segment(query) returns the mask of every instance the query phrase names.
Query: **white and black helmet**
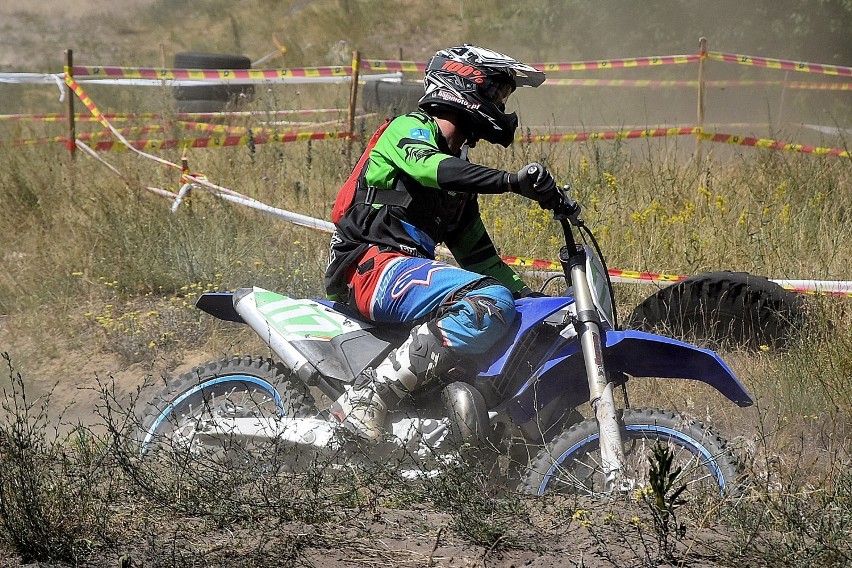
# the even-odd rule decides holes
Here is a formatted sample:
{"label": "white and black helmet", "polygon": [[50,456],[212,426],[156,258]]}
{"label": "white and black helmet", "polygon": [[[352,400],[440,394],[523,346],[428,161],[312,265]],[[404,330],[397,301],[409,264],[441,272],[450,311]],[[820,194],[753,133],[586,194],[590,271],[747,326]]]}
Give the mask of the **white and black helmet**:
{"label": "white and black helmet", "polygon": [[546,76],[543,72],[503,54],[476,46],[466,44],[462,46],[440,50],[429,60],[424,79],[425,93],[419,102],[420,108],[427,112],[445,107],[464,116],[473,139],[469,142],[474,143],[480,139],[507,147],[513,142],[518,122],[516,113],[505,114],[505,100],[518,87],[537,87],[544,82]]}

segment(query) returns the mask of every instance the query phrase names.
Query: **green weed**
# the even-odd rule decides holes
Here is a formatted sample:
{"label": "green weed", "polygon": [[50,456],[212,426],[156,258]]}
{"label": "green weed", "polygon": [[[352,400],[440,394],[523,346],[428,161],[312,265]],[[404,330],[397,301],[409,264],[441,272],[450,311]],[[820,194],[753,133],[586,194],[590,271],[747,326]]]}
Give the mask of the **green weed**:
{"label": "green weed", "polygon": [[0,541],[11,547],[26,562],[79,562],[110,537],[110,509],[120,498],[117,485],[111,475],[111,465],[102,445],[81,426],[66,438],[60,439],[48,418],[49,396],[34,400],[29,400],[23,376],[15,371],[10,356],[3,352],[3,359],[8,371],[8,382],[4,381],[0,418]]}

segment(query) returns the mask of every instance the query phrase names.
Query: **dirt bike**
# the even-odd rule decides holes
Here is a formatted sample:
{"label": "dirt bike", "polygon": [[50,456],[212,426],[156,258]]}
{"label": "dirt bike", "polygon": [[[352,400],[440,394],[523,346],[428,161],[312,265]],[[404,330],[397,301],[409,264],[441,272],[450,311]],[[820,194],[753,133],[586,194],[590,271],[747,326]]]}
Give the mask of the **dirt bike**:
{"label": "dirt bike", "polygon": [[[273,441],[278,452],[292,456],[291,467],[306,466],[304,455],[335,455],[349,466],[361,460],[383,461],[400,450],[405,457],[401,476],[435,475],[441,464],[494,450],[520,464],[514,478],[519,491],[536,494],[559,490],[588,495],[623,493],[647,485],[651,447],[661,443],[674,453],[673,471],[680,467],[679,481],[694,488],[701,486],[718,495],[736,493],[741,467],[725,439],[700,423],[665,409],[617,408],[615,388],[625,391],[629,377],[689,378],[706,383],[740,407],[753,404],[745,388],[716,353],[678,340],[640,331],[618,329],[611,283],[597,241],[582,220],[580,207],[564,187],[554,214],[566,239],[558,254],[568,289],[565,296],[526,297],[516,301],[517,315],[509,333],[485,354],[449,372],[436,386],[409,398],[388,416],[387,439],[366,452],[346,452],[347,447],[360,445],[326,410],[318,410],[314,394],[334,401],[362,370],[379,362],[408,336],[410,325],[379,325],[366,320],[347,306],[322,299],[294,299],[259,287],[239,289],[233,293],[203,293],[196,307],[220,319],[250,325],[278,359],[252,356],[232,357],[205,364],[165,387],[142,411],[140,439],[143,454],[167,445],[193,452],[224,449],[224,441]],[[577,409],[590,401],[593,415],[586,420]]]}

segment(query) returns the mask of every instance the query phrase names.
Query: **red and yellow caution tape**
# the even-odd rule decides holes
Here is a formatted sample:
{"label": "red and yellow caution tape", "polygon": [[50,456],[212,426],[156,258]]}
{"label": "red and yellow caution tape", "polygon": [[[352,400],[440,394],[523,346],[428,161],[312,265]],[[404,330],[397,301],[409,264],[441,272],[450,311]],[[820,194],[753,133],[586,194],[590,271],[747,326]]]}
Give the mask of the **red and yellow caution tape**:
{"label": "red and yellow caution tape", "polygon": [[[172,116],[177,119],[216,119],[226,117],[258,117],[267,118],[273,116],[308,115],[319,114],[334,114],[345,115],[346,109],[321,108],[323,109],[295,109],[260,111],[238,111],[194,113],[176,113]],[[27,120],[41,122],[63,122],[67,120],[67,114],[61,113],[44,113],[42,114],[18,114],[0,115],[0,121],[12,121]],[[114,122],[136,120],[159,120],[167,117],[162,113],[103,113],[102,116],[106,119]],[[99,119],[89,114],[75,114],[75,122],[97,122]]]}
{"label": "red and yellow caution tape", "polygon": [[[114,134],[118,138],[119,143],[127,147],[132,146],[115,128],[104,116],[92,100],[66,69],[64,80],[66,84],[77,96],[90,112],[106,129]],[[141,155],[166,166],[173,168],[180,169],[180,166],[162,158],[142,152],[135,148],[131,148]],[[70,149],[76,146],[76,140],[67,140],[66,143]]]}
{"label": "red and yellow caution tape", "polygon": [[[609,269],[609,275],[613,278],[622,281],[664,282],[668,283],[677,282],[686,278],[685,276],[614,269]],[[507,265],[520,268],[547,271],[561,271],[562,267],[560,262],[514,256],[503,256],[502,259]]]}
{"label": "red and yellow caution tape", "polygon": [[846,91],[852,91],[852,83],[822,83],[800,82],[788,82],[784,85],[789,89],[812,90]]}
{"label": "red and yellow caution tape", "polygon": [[[629,139],[688,135],[696,135],[702,140],[763,148],[842,157],[850,157],[847,150],[809,146],[759,138],[717,133],[704,133],[701,127],[676,127],[666,128],[623,130],[520,136],[515,139],[521,142],[576,142],[590,140],[606,140]],[[251,135],[242,135],[187,139],[149,140],[127,141],[106,119],[72,76],[66,74],[65,82],[75,93],[96,119],[119,139],[118,143],[109,141],[97,144],[95,150],[114,150],[121,146],[137,150],[185,147],[218,147],[277,142],[317,140],[352,137],[349,132],[306,132],[279,134],[278,133]],[[155,156],[147,156],[170,166],[178,166]]]}
{"label": "red and yellow caution tape", "polygon": [[105,141],[97,143],[94,148],[96,151],[129,149],[139,152],[144,156],[168,166],[180,169],[178,165],[153,155],[145,154],[144,150],[154,150],[185,147],[204,148],[297,141],[320,140],[338,138],[346,138],[352,135],[347,132],[304,132],[279,134],[275,133],[262,133],[258,135],[219,136],[215,137],[186,139],[146,140],[129,141],[109,123],[91,99],[73,77],[66,74],[65,81],[91,113],[103,126],[117,137],[119,141]]}
{"label": "red and yellow caution tape", "polygon": [[[537,63],[532,66],[547,72],[614,69],[694,63],[706,58],[722,61],[763,67],[842,76],[852,76],[852,67],[839,66],[727,53],[707,51],[704,55],[700,54],[650,56],[644,57]],[[365,59],[360,62],[361,70],[379,72],[402,72],[421,73],[425,72],[427,64],[422,62],[395,60]],[[177,77],[170,77],[163,74],[170,70],[158,69],[151,70],[145,69],[146,75],[137,78],[196,78],[187,76]],[[344,74],[351,74],[351,67],[340,67],[335,69],[345,70]],[[86,69],[91,72],[101,68],[75,68],[75,74],[78,69]],[[279,77],[282,75],[272,75],[268,78]],[[304,68],[308,69],[330,69],[328,68]],[[267,70],[271,73],[282,70]],[[310,76],[295,74],[291,76]],[[842,87],[834,87],[843,90],[847,89]]]}
{"label": "red and yellow caution tape", "polygon": [[[180,148],[212,148],[229,147],[256,144],[299,142],[315,140],[345,139],[351,135],[346,132],[297,132],[295,133],[274,133],[251,135],[229,135],[209,137],[171,139],[130,140],[126,142],[134,149],[146,151]],[[92,147],[97,151],[119,151],[129,149],[123,142],[113,141],[103,141],[97,143]]]}
{"label": "red and yellow caution tape", "polygon": [[[795,283],[788,281],[780,280],[776,282],[785,289],[793,292],[812,295],[823,295],[848,298],[852,298],[852,282],[838,281],[794,281]],[[671,274],[645,272],[617,269],[609,269],[608,272],[614,283],[641,283],[670,284],[686,280],[687,276]],[[508,265],[519,268],[552,272],[562,272],[562,266],[559,262],[521,257],[505,256],[501,259]]]}
{"label": "red and yellow caution tape", "polygon": [[817,296],[827,296],[843,298],[852,298],[852,291],[824,289],[820,288],[816,289],[810,288],[800,288],[793,286],[780,284],[786,290],[802,294]]}
{"label": "red and yellow caution tape", "polygon": [[580,142],[590,140],[603,140],[632,139],[673,136],[692,135],[699,133],[701,129],[697,127],[676,127],[672,128],[637,129],[631,130],[611,130],[605,131],[535,135],[524,135],[516,137],[516,141],[528,143],[545,142]]}
{"label": "red and yellow caution tape", "polygon": [[[106,120],[94,103],[70,75],[66,75],[65,81],[95,117],[111,132],[119,138],[119,142],[109,141],[97,144],[96,149],[130,149],[164,164],[181,169],[183,183],[198,183],[225,194],[240,195],[232,191],[210,183],[197,175],[188,178],[186,168],[140,151],[144,149],[157,149],[183,147],[209,147],[232,146],[253,143],[279,142],[350,137],[349,132],[310,132],[213,137],[207,138],[137,141],[128,141]],[[629,131],[609,131],[602,133],[582,133],[578,136],[587,136],[597,134],[599,138],[612,137],[640,137],[676,135],[683,133],[696,133],[704,139],[772,148],[790,149],[815,153],[829,153],[832,149],[821,149],[777,142],[770,140],[743,138],[717,134],[704,134],[696,127],[669,129],[649,129]],[[684,276],[621,270],[609,270],[610,276],[617,281],[675,282],[683,280]],[[511,266],[553,271],[562,269],[557,262],[520,257],[503,257],[504,261]],[[788,289],[810,293],[830,293],[834,295],[852,297],[849,282],[833,283],[840,285],[832,289],[827,287],[825,282],[808,284],[820,284],[821,290],[815,286]],[[324,227],[329,223],[295,214],[296,220],[305,219],[314,222],[309,226]],[[849,156],[844,150],[840,155]],[[729,137],[722,141],[719,136]],[[255,200],[245,199],[251,203]]]}
{"label": "red and yellow caution tape", "polygon": [[[52,143],[67,142],[67,137],[63,135],[58,135],[60,136],[43,137],[32,139],[15,140],[7,145],[14,147],[36,145],[48,143]],[[0,142],[0,148],[8,144]]]}
{"label": "red and yellow caution tape", "polygon": [[575,86],[598,87],[627,87],[638,88],[661,87],[698,87],[698,81],[694,80],[642,80],[612,79],[566,78],[559,79],[547,78],[544,84],[548,86]]}
{"label": "red and yellow caution tape", "polygon": [[608,272],[611,278],[620,282],[634,281],[645,282],[672,283],[687,279],[684,276],[660,273],[641,272],[629,270],[609,269]]}
{"label": "red and yellow caution tape", "polygon": [[[46,113],[42,114],[18,114],[0,115],[0,121],[24,121],[47,122],[64,122],[68,120],[68,115],[63,113]],[[145,114],[104,114],[104,116],[110,120],[117,121],[122,121],[136,119],[157,119],[162,117],[159,113],[149,113]],[[96,122],[99,120],[90,114],[74,114],[75,122]]]}
{"label": "red and yellow caution tape", "polygon": [[352,68],[348,66],[333,66],[273,69],[170,69],[162,68],[101,66],[75,66],[72,71],[75,78],[95,79],[100,78],[145,79],[154,79],[171,80],[175,79],[206,80],[213,79],[226,81],[241,79],[252,79],[257,80],[302,77],[343,77],[352,75]]}
{"label": "red and yellow caution tape", "polygon": [[557,262],[523,257],[511,256],[501,256],[501,258],[508,266],[538,270],[550,271],[561,270],[561,264]]}
{"label": "red and yellow caution tape", "polygon": [[810,146],[767,139],[719,133],[702,133],[697,134],[702,140],[729,144],[788,151],[803,153],[834,156],[841,157],[850,157],[849,151],[842,149]]}
{"label": "red and yellow caution tape", "polygon": [[745,65],[801,72],[852,77],[852,67],[839,66],[780,59],[759,57],[739,54],[707,51],[706,54],[709,59]]}
{"label": "red and yellow caution tape", "polygon": [[[151,134],[152,133],[161,132],[166,128],[162,125],[146,125],[148,126],[116,129],[122,136],[139,135]],[[101,140],[113,136],[113,132],[106,130],[91,132],[80,132],[76,133],[76,139],[84,141],[92,141]]]}
{"label": "red and yellow caution tape", "polygon": [[393,60],[365,60],[360,61],[361,70],[379,72],[414,72],[421,73],[425,72],[427,64],[413,61]]}
{"label": "red and yellow caution tape", "polygon": [[[556,86],[616,87],[641,88],[650,88],[657,87],[661,88],[682,87],[697,88],[700,82],[696,80],[640,80],[618,79],[563,78],[561,79],[547,79],[543,85]],[[852,83],[820,83],[796,81],[791,83],[778,80],[710,80],[705,82],[705,86],[713,88],[766,86],[783,86],[790,89],[807,90],[825,90],[848,91],[852,90]]]}
{"label": "red and yellow caution tape", "polygon": [[[533,64],[533,67],[547,72],[564,71],[592,70],[618,68],[626,68],[690,63],[700,61],[700,55],[674,55],[670,56],[654,56],[630,58],[592,60],[567,62],[539,63]],[[361,64],[363,69],[378,72],[424,72],[426,68],[426,63],[397,60],[363,60]]]}
{"label": "red and yellow caution tape", "polygon": [[689,127],[657,128],[626,130],[613,130],[593,132],[565,133],[534,135],[524,135],[516,137],[516,142],[534,143],[581,142],[586,141],[635,139],[672,136],[695,135],[706,141],[749,146],[753,147],[841,157],[849,157],[849,151],[842,149],[821,147],[790,143],[761,138],[719,133],[705,133],[701,127]]}
{"label": "red and yellow caution tape", "polygon": [[[187,122],[177,121],[173,126],[189,130],[213,134],[222,134],[228,137],[249,137],[249,130],[256,144],[261,140],[287,142],[297,140],[283,139],[276,139],[282,135],[271,129],[263,128],[250,129],[247,127],[205,123]],[[144,126],[116,129],[114,131],[122,136],[143,135],[165,131],[168,126],[160,125],[148,125]],[[61,136],[45,137],[13,141],[10,146],[24,146],[50,143],[67,142],[67,137]],[[101,131],[77,133],[77,140],[88,142],[95,142],[110,138],[115,134],[111,131],[101,130]],[[156,148],[156,141],[147,139],[133,141],[134,148]],[[95,146],[96,149],[114,150],[120,149],[113,145],[100,144]],[[178,147],[191,146],[190,139],[182,139]],[[172,142],[167,147],[174,147]],[[325,136],[329,138],[342,136]],[[5,145],[0,141],[0,147]],[[235,145],[230,143],[224,145]],[[216,147],[221,146],[214,143]],[[272,136],[271,140],[266,139]]]}
{"label": "red and yellow caution tape", "polygon": [[630,58],[593,60],[589,61],[580,61],[560,63],[539,63],[532,66],[546,72],[567,71],[612,69],[621,68],[630,68],[652,66],[693,63],[700,60],[700,55],[674,55],[670,56],[654,56]]}
{"label": "red and yellow caution tape", "polygon": [[[169,125],[150,125],[117,129],[115,130],[123,136],[138,135],[143,135],[165,131],[170,126],[187,130],[208,133],[214,133],[232,135],[243,135],[247,134],[249,129],[246,127],[207,123],[189,122],[179,121]],[[97,132],[85,132],[77,134],[77,139],[85,141],[101,139],[112,136],[112,133],[108,131],[99,131]],[[265,133],[269,129],[259,129],[252,131],[258,134]]]}
{"label": "red and yellow caution tape", "polygon": [[92,117],[110,131],[114,131],[114,129],[92,100],[82,88],[74,79],[74,78],[66,74],[65,78],[65,82],[72,90],[91,113]]}

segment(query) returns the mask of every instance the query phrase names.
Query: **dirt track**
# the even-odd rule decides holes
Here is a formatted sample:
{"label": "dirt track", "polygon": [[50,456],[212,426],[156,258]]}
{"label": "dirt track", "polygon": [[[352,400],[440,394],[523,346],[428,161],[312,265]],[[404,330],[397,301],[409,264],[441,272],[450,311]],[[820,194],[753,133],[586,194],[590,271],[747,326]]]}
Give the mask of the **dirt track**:
{"label": "dirt track", "polygon": [[[264,565],[272,559],[279,559],[275,565],[311,566],[318,568],[389,566],[394,567],[460,567],[483,566],[502,568],[527,566],[542,568],[573,566],[597,567],[643,565],[645,550],[630,519],[643,512],[634,504],[564,502],[560,505],[532,500],[520,515],[512,518],[510,534],[490,546],[474,545],[464,531],[454,530],[455,515],[418,506],[411,509],[381,506],[344,511],[346,522],[285,526],[265,523],[217,528],[199,519],[173,518],[148,527],[149,539],[130,538],[118,544],[92,565],[115,566],[113,558],[125,553],[146,566],[175,561],[165,557],[168,539],[181,538],[181,555],[194,551],[192,566]],[[92,329],[81,329],[74,339],[50,332],[38,340],[13,333],[15,322],[7,316],[0,324],[0,351],[9,351],[18,370],[22,373],[30,400],[51,391],[50,410],[56,418],[62,410],[63,431],[75,424],[98,425],[99,419],[94,412],[98,400],[98,381],[114,382],[118,393],[133,393],[148,377],[181,372],[217,355],[198,351],[182,354],[175,368],[161,360],[122,367],[115,355],[105,354],[96,348]],[[711,552],[692,542],[689,566],[714,566]],[[712,543],[721,536],[707,528],[689,534]],[[0,554],[0,564],[16,566],[14,556]],[[644,538],[653,546],[653,537],[647,534]]]}

